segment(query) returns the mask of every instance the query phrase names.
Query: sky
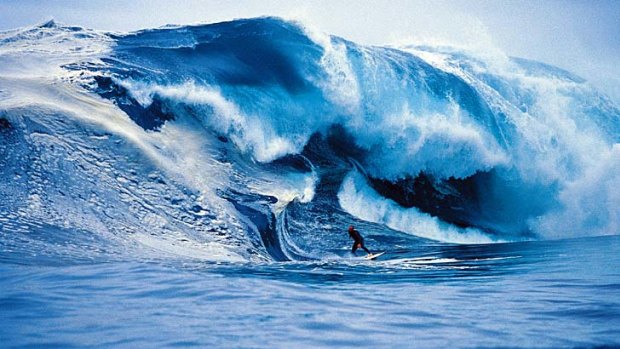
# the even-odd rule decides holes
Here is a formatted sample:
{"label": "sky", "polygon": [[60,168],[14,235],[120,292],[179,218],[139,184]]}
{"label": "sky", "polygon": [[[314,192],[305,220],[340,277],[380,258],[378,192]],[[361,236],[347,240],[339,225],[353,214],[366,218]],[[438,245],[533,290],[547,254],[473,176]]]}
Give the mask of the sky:
{"label": "sky", "polygon": [[211,23],[234,19],[269,15],[301,20],[319,30],[363,44],[426,43],[440,43],[456,45],[497,47],[508,55],[537,60],[564,68],[585,78],[620,104],[620,0],[499,0],[495,1],[487,0],[317,0],[311,1],[289,0],[242,0],[234,1],[212,0],[137,0],[133,1],[103,0],[78,1],[72,0],[38,1],[32,0],[0,0],[0,31],[32,25],[53,19],[61,23],[108,31],[129,31],[171,24]]}

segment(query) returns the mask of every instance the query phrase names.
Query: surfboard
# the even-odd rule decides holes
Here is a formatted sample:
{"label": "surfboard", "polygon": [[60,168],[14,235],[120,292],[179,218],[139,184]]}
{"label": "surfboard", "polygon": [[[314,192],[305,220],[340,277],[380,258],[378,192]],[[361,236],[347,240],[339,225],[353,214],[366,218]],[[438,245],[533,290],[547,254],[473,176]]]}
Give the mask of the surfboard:
{"label": "surfboard", "polygon": [[379,252],[371,254],[370,254],[364,257],[365,259],[369,260],[373,260],[378,257],[386,253],[386,251],[381,251],[383,252]]}

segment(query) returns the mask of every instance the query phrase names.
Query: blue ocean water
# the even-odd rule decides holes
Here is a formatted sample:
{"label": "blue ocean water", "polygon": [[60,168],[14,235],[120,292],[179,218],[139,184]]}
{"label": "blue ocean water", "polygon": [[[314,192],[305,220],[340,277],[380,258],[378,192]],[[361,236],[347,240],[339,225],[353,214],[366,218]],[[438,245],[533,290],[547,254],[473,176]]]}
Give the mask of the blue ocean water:
{"label": "blue ocean water", "polygon": [[9,257],[4,251],[1,266],[1,336],[5,348],[38,347],[214,347],[255,348],[325,347],[452,347],[571,348],[614,347],[620,345],[620,272],[617,267],[620,240],[615,236],[555,241],[484,245],[430,246],[422,253],[402,249],[388,252],[385,257],[373,262],[356,260],[344,261],[288,262],[253,264],[205,263],[188,260],[132,260],[68,262],[30,256]]}
{"label": "blue ocean water", "polygon": [[[134,347],[310,348],[322,347],[599,348],[620,346],[620,190],[620,110],[612,101],[575,74],[538,62],[507,56],[493,47],[472,49],[437,46],[365,46],[322,33],[301,23],[272,18],[256,18],[204,25],[171,26],[128,33],[107,33],[50,22],[0,33],[0,211],[0,346],[8,348]],[[355,225],[371,250],[387,252],[373,262],[352,254],[347,226]]]}

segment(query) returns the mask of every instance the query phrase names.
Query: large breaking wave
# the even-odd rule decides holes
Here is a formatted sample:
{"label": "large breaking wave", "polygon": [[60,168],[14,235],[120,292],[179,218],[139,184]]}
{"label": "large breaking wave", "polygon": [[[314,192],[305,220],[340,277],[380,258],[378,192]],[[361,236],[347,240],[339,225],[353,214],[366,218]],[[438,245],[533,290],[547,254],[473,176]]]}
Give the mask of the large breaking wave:
{"label": "large breaking wave", "polygon": [[57,231],[53,249],[89,257],[85,245],[112,254],[121,250],[219,260],[317,259],[340,254],[348,243],[344,228],[351,223],[361,224],[376,246],[390,247],[386,237],[404,234],[447,242],[486,242],[612,234],[620,233],[620,110],[582,79],[560,69],[537,62],[495,54],[483,55],[461,49],[425,46],[389,47],[362,46],[341,38],[318,33],[298,23],[272,18],[260,18],[197,26],[173,26],[124,34],[104,33],[52,23],[0,33],[0,219],[3,245],[17,250],[21,244],[46,244],[47,238],[28,233],[18,240],[16,232]]}

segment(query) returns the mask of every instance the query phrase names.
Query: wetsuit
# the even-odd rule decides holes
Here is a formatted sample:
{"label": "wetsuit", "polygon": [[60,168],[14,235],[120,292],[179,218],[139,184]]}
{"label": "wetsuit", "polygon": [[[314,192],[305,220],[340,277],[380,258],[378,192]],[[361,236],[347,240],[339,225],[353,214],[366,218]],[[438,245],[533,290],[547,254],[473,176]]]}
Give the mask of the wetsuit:
{"label": "wetsuit", "polygon": [[363,250],[369,254],[372,253],[365,247],[364,243],[364,239],[363,238],[358,231],[354,229],[351,229],[348,231],[350,236],[354,241],[352,248],[352,253],[355,254],[355,253],[358,248],[362,248]]}

